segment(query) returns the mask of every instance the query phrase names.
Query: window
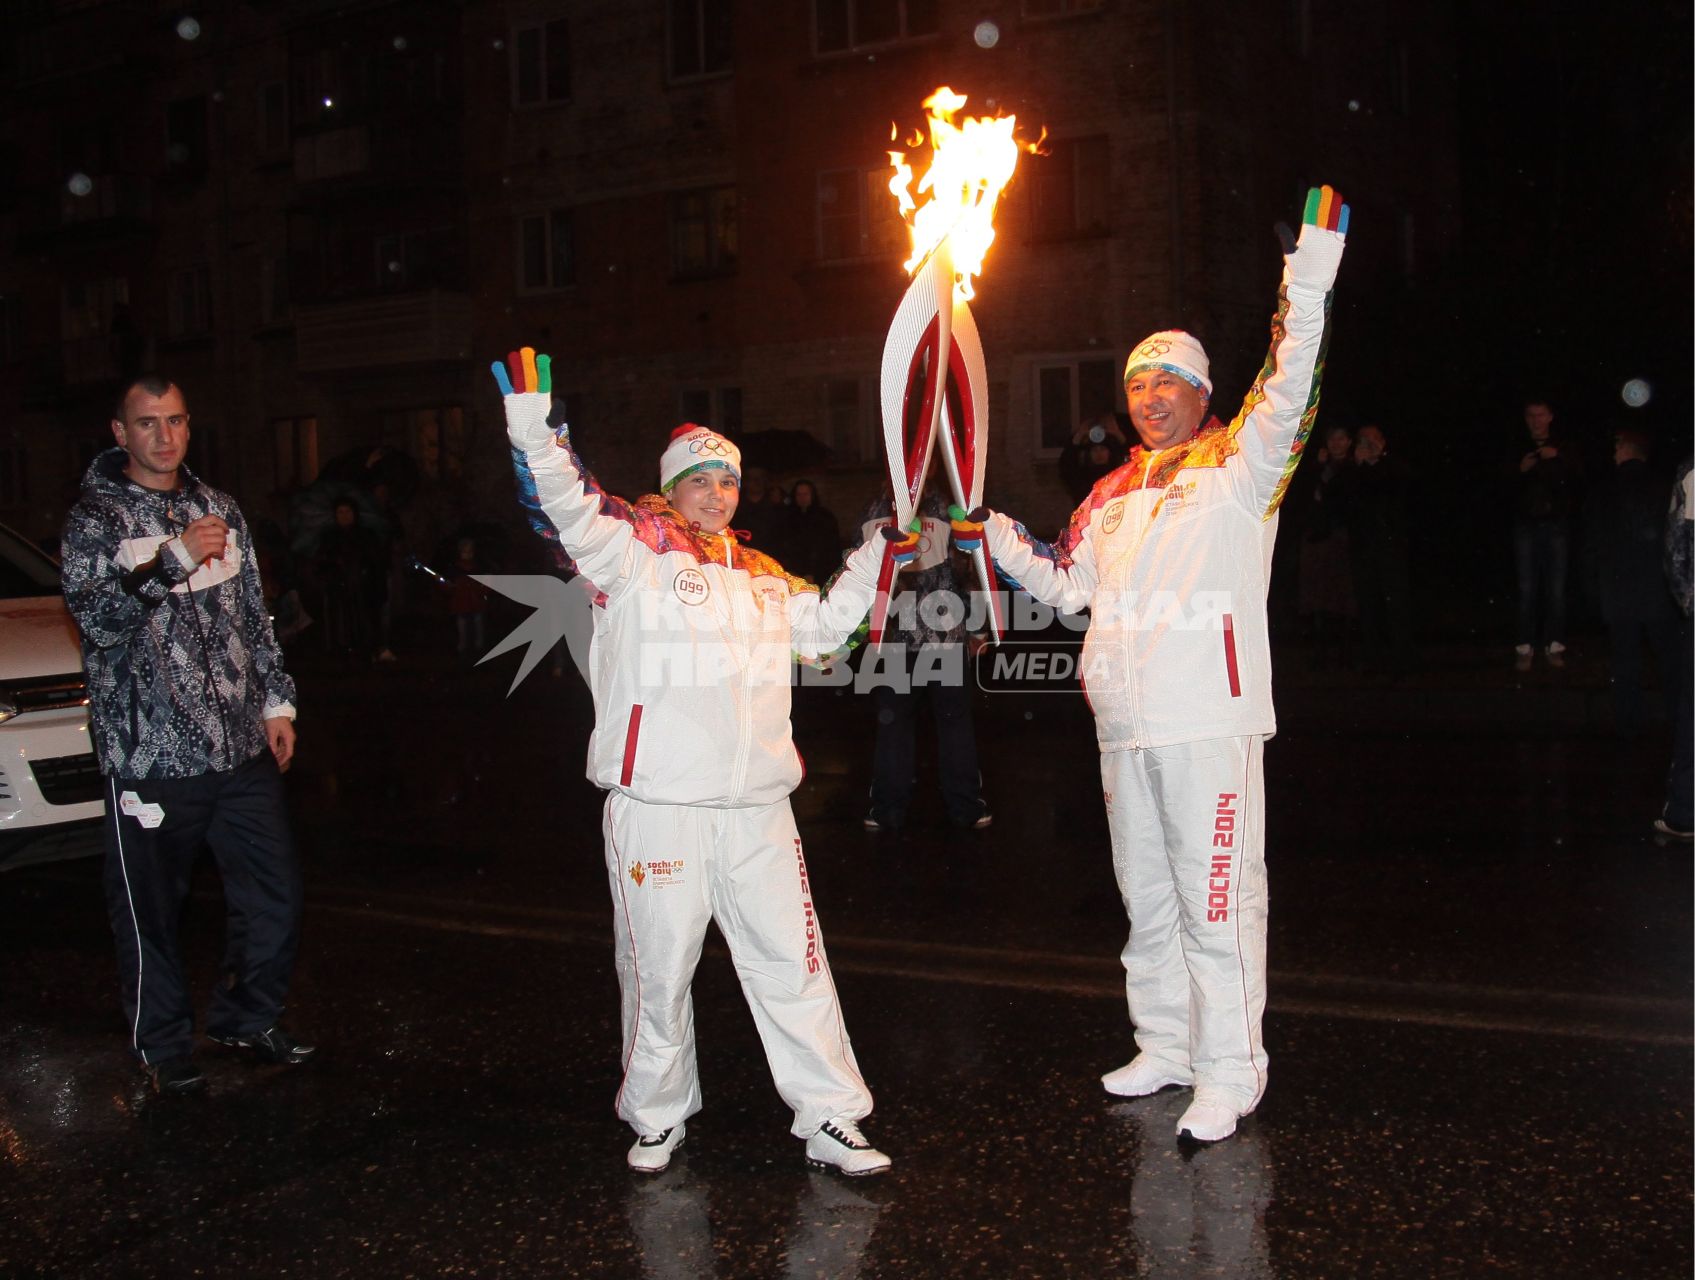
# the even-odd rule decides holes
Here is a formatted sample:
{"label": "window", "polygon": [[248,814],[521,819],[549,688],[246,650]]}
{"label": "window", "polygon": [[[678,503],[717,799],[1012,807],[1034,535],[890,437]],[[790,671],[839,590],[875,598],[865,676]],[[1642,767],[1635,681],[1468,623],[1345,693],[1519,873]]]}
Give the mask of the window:
{"label": "window", "polygon": [[733,0],[671,0],[669,10],[670,74],[673,81],[728,73],[732,69],[733,49]]}
{"label": "window", "polygon": [[1056,239],[1105,232],[1109,225],[1109,186],[1108,146],[1106,137],[1049,140],[1050,154],[1041,164],[1032,166],[1029,183],[1031,194],[1031,234],[1034,239]]}
{"label": "window", "polygon": [[1023,16],[1027,19],[1037,19],[1100,11],[1102,7],[1102,0],[1023,0]]}
{"label": "window", "polygon": [[263,85],[258,92],[258,151],[261,156],[274,157],[286,154],[289,148],[289,133],[287,88],[285,83],[279,81]]}
{"label": "window", "polygon": [[1085,417],[1115,410],[1119,396],[1118,367],[1114,359],[1086,357],[1071,361],[1046,363],[1037,367],[1037,398],[1040,428],[1040,448],[1061,449],[1067,445],[1078,425]]}
{"label": "window", "polygon": [[170,278],[167,335],[172,338],[192,337],[210,333],[212,326],[211,290],[210,270],[208,266],[203,265],[172,271]]}
{"label": "window", "polygon": [[276,257],[266,257],[261,261],[259,274],[260,314],[261,323],[268,324],[281,322],[287,319],[290,309],[290,293],[287,261]]}
{"label": "window", "polygon": [[435,275],[432,269],[432,235],[421,228],[400,232],[386,233],[375,238],[374,261],[378,291],[394,292],[426,287],[435,282]]}
{"label": "window", "polygon": [[457,404],[388,411],[381,416],[381,441],[406,450],[417,462],[422,472],[433,479],[462,477],[466,453],[465,421],[463,409]]}
{"label": "window", "polygon": [[871,457],[875,446],[864,414],[861,381],[856,378],[834,378],[825,383],[825,420],[828,434],[827,441],[840,459],[862,460]]}
{"label": "window", "polygon": [[207,166],[208,135],[207,100],[204,94],[166,104],[166,169],[168,173],[190,175],[203,173]]}
{"label": "window", "polygon": [[0,507],[21,507],[27,503],[29,497],[27,449],[21,444],[0,445]]}
{"label": "window", "polygon": [[203,420],[195,420],[191,433],[185,460],[189,466],[201,479],[216,483],[223,480],[221,435],[217,428],[208,424]]}
{"label": "window", "polygon": [[858,48],[937,34],[937,0],[814,0],[816,51],[820,54],[845,52]]}
{"label": "window", "polygon": [[521,291],[530,292],[562,288],[575,282],[574,219],[570,209],[555,209],[542,213],[524,216],[519,219],[519,287]]}
{"label": "window", "polygon": [[129,312],[127,278],[107,277],[62,285],[60,329],[64,377],[70,383],[83,383],[117,376],[126,334],[134,335],[135,328]]}
{"label": "window", "polygon": [[907,251],[909,241],[896,198],[888,191],[889,169],[885,169],[843,169],[820,172],[817,181],[817,250],[820,261],[834,261]]}
{"label": "window", "polygon": [[517,29],[513,44],[513,100],[515,105],[527,106],[566,101],[570,96],[570,48],[566,19],[557,19],[546,24]]}
{"label": "window", "polygon": [[737,194],[732,186],[676,194],[672,200],[671,232],[673,273],[680,277],[734,274],[737,263]]}
{"label": "window", "polygon": [[679,395],[680,421],[697,423],[733,437],[740,431],[742,423],[742,393],[738,386],[683,389]]}
{"label": "window", "polygon": [[1413,110],[1412,91],[1412,63],[1410,47],[1403,41],[1396,41],[1390,50],[1389,63],[1389,82],[1391,99],[1398,113],[1403,116],[1410,116]]}
{"label": "window", "polygon": [[350,104],[347,100],[345,70],[338,50],[325,49],[299,55],[294,61],[292,69],[294,84],[293,111],[297,124],[325,124],[344,117]]}
{"label": "window", "polygon": [[1416,246],[1414,213],[1405,212],[1400,215],[1400,245],[1404,275],[1410,284],[1415,278],[1416,274]]}
{"label": "window", "polygon": [[0,365],[11,364],[20,359],[19,334],[20,298],[16,294],[0,295]]}
{"label": "window", "polygon": [[316,417],[277,418],[272,421],[273,446],[276,486],[278,490],[286,492],[311,484],[318,475],[318,426]]}

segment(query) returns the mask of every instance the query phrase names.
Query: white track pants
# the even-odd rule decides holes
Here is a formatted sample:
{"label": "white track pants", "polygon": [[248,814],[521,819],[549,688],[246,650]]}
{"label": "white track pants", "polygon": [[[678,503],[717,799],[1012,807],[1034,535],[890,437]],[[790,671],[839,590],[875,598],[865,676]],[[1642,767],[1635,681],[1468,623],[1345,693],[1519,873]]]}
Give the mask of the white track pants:
{"label": "white track pants", "polygon": [[779,1093],[795,1114],[793,1134],[809,1138],[831,1117],[864,1118],[873,1104],[857,1066],[827,962],[797,829],[787,799],[761,808],[719,809],[646,804],[614,792],[607,800],[604,819],[608,869],[614,906],[616,964],[621,992],[624,1076],[616,1102],[617,1115],[640,1134],[662,1133],[701,1109],[690,987],[710,921],[716,921],[728,944]]}
{"label": "white track pants", "polygon": [[1260,1031],[1265,1001],[1267,893],[1264,850],[1263,737],[1245,736],[1102,754],[1102,770],[1116,877],[1132,927],[1122,957],[1126,971],[1129,1010],[1139,1050],[1195,1077],[1196,1084],[1222,1092],[1245,1114],[1256,1106],[1265,1088],[1268,1061]]}

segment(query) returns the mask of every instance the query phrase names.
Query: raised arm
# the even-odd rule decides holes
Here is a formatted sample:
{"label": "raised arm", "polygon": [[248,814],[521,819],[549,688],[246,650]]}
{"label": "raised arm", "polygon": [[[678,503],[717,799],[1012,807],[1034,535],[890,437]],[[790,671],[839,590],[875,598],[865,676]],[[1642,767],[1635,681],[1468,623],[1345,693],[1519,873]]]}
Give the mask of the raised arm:
{"label": "raised arm", "polygon": [[527,347],[490,366],[502,393],[520,500],[538,533],[557,543],[565,556],[601,591],[610,593],[624,576],[640,513],[628,502],[602,492],[573,449],[561,408],[556,408],[552,397],[550,357]]}
{"label": "raised arm", "polygon": [[1268,520],[1282,501],[1316,417],[1329,330],[1332,288],[1342,258],[1350,210],[1331,187],[1310,189],[1298,241],[1280,224],[1286,258],[1271,328],[1272,338],[1266,361],[1229,429],[1246,469],[1247,501]]}

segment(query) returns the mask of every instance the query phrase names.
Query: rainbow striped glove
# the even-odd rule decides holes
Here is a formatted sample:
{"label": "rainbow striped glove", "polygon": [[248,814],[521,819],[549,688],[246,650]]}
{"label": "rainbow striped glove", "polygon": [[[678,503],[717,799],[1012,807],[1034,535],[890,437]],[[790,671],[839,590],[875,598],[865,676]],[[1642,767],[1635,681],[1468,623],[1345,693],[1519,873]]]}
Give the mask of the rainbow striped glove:
{"label": "rainbow striped glove", "polygon": [[1298,239],[1280,222],[1276,229],[1283,248],[1290,281],[1326,292],[1332,287],[1340,264],[1349,224],[1350,208],[1332,187],[1326,185],[1309,189]]}
{"label": "rainbow striped glove", "polygon": [[920,519],[915,518],[910,527],[904,531],[896,529],[892,524],[881,529],[882,536],[889,542],[893,557],[897,565],[904,566],[911,563],[918,556],[922,523]]}
{"label": "rainbow striped glove", "polygon": [[552,395],[551,357],[527,347],[509,353],[504,362],[496,361],[491,364],[491,370],[503,396],[509,436],[515,446],[526,449],[536,449],[555,442],[568,431],[562,402],[556,404]]}
{"label": "rainbow striped glove", "polygon": [[955,549],[968,553],[974,553],[983,545],[984,523],[989,513],[987,507],[979,507],[969,514],[956,504],[950,504],[948,510]]}

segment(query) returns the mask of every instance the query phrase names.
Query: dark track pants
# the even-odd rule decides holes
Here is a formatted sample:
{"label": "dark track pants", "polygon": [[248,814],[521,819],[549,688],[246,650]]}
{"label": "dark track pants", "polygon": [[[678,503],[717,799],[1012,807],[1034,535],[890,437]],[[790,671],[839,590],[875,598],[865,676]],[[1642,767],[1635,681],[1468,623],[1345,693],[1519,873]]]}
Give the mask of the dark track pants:
{"label": "dark track pants", "polygon": [[266,1030],[278,1022],[296,954],[302,905],[302,884],[288,823],[281,777],[268,751],[233,770],[155,781],[107,778],[105,887],[117,952],[121,997],[132,1049],[145,1064],[189,1053],[193,1036],[193,1011],[184,979],[178,945],[178,923],[201,847],[210,845],[223,883],[226,905],[226,954],[205,1021],[209,1034],[246,1034]]}

